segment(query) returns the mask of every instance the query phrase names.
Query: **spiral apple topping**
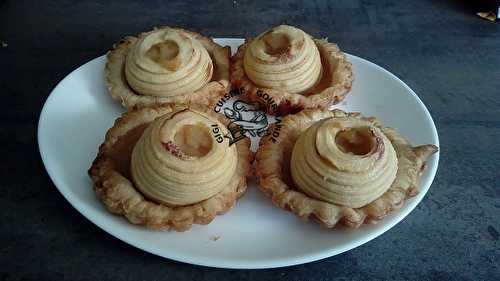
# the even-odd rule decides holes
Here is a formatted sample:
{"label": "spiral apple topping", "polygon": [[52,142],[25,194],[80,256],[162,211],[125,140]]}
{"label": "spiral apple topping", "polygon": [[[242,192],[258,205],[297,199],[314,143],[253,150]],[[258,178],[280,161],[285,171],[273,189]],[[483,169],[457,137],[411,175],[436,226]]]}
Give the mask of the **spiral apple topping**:
{"label": "spiral apple topping", "polygon": [[209,198],[220,192],[231,180],[236,170],[238,159],[238,154],[235,146],[229,146],[227,140],[219,144],[213,137],[211,131],[212,126],[217,126],[224,134],[228,134],[226,127],[217,120],[204,114],[188,109],[165,115],[155,120],[145,131],[133,149],[131,163],[131,172],[135,185],[146,197],[163,204],[179,206],[192,204]]}
{"label": "spiral apple topping", "polygon": [[293,148],[291,163],[291,175],[297,187],[305,193],[316,199],[351,208],[358,208],[366,205],[379,197],[390,188],[394,181],[398,170],[398,158],[392,143],[382,131],[368,120],[351,117],[344,117],[338,118],[334,117],[326,119],[317,122],[300,135]]}
{"label": "spiral apple topping", "polygon": [[126,79],[131,88],[143,95],[162,97],[175,96],[193,92],[201,88],[211,80],[214,68],[210,55],[200,42],[187,33],[183,33],[176,29],[166,27],[142,34],[131,48],[126,57],[125,72]]}
{"label": "spiral apple topping", "polygon": [[322,67],[320,53],[315,43],[311,37],[300,29],[291,26],[281,25],[259,35],[258,37],[251,41],[244,56],[244,70],[249,79],[254,83],[264,88],[279,89],[292,94],[301,94],[312,88],[320,81],[322,74]]}

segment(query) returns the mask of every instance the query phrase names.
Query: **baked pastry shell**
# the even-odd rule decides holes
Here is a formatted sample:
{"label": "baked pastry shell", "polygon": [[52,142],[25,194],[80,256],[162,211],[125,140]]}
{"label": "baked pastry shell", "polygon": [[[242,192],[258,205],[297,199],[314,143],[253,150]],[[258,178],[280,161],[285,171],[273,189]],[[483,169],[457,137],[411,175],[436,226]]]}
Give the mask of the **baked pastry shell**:
{"label": "baked pastry shell", "polygon": [[[322,39],[313,39],[320,53],[323,72],[321,80],[316,86],[309,90],[304,94],[293,94],[277,89],[263,88],[251,81],[246,74],[244,68],[244,59],[245,51],[253,39],[249,39],[239,47],[237,52],[231,59],[231,83],[234,88],[243,88],[250,100],[268,104],[271,98],[277,106],[267,106],[267,112],[270,114],[283,116],[292,113],[296,113],[305,108],[326,108],[343,100],[347,94],[351,89],[354,78],[352,70],[352,65],[347,59],[344,53],[340,50],[336,44],[328,42]],[[270,97],[263,100],[262,96],[256,93],[260,90]]]}
{"label": "baked pastry shell", "polygon": [[222,47],[209,38],[197,33],[180,28],[172,28],[180,32],[188,34],[200,42],[210,55],[214,66],[214,69],[211,81],[198,90],[191,93],[168,97],[160,97],[144,95],[138,93],[131,88],[127,82],[125,74],[125,67],[126,59],[129,49],[138,38],[133,36],[128,36],[122,39],[114,45],[112,50],[107,53],[107,62],[105,68],[105,80],[108,91],[112,98],[120,102],[126,108],[137,108],[167,103],[188,104],[195,102],[199,104],[212,105],[223,95],[229,90],[229,83],[230,48],[228,46]]}
{"label": "baked pastry shell", "polygon": [[[168,113],[181,110],[186,108],[172,105],[165,105],[143,108],[127,112],[115,121],[114,126],[107,131],[105,141],[100,145],[98,153],[88,172],[93,182],[93,187],[96,194],[110,212],[123,216],[131,223],[145,226],[152,229],[184,231],[188,229],[194,224],[208,224],[218,215],[225,213],[235,205],[237,199],[243,195],[247,187],[247,176],[251,176],[251,164],[253,160],[253,154],[250,150],[250,140],[246,138],[235,143],[238,153],[238,164],[233,180],[238,181],[237,185],[231,184],[225,187],[217,194],[205,200],[194,204],[183,206],[168,206],[157,203],[144,197],[134,185],[130,173],[130,159],[133,147],[149,123],[161,116]],[[224,116],[206,111],[224,124],[228,123]],[[196,108],[197,111],[204,111],[200,108]]]}
{"label": "baked pastry shell", "polygon": [[[340,110],[331,111],[319,109],[306,109],[294,115],[289,115],[282,120],[279,138],[269,136],[261,139],[260,145],[256,157],[256,175],[259,182],[259,188],[270,197],[275,205],[283,209],[291,212],[303,219],[314,219],[327,228],[333,228],[339,223],[355,229],[364,223],[376,223],[393,211],[402,207],[407,199],[418,194],[418,181],[425,168],[425,160],[432,154],[437,151],[437,147],[433,145],[425,145],[414,147],[396,133],[393,129],[385,127],[375,118],[366,118],[357,113],[347,113]],[[307,195],[296,188],[290,174],[290,159],[293,147],[300,134],[313,124],[322,119],[333,117],[346,117],[346,116],[370,120],[386,134],[393,145],[398,156],[399,168],[402,163],[411,163],[403,170],[399,170],[396,178],[401,177],[398,181],[394,181],[390,188],[381,196],[365,206],[358,208],[352,208],[338,205],[315,199]]]}

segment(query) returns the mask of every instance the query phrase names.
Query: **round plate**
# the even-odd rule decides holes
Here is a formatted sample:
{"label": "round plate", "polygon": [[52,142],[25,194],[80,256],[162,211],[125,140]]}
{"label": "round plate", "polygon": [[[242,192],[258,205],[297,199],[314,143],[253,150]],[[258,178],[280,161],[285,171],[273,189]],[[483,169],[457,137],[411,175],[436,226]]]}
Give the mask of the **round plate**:
{"label": "round plate", "polygon": [[[287,266],[309,262],[332,256],[354,248],[373,239],[393,227],[414,209],[429,189],[437,169],[439,152],[428,159],[428,167],[421,180],[420,193],[405,204],[401,209],[394,212],[376,225],[364,225],[357,229],[338,228],[326,229],[313,222],[306,222],[276,207],[257,188],[254,179],[250,179],[248,191],[238,202],[234,209],[205,226],[195,225],[191,230],[182,233],[154,231],[128,223],[124,218],[109,213],[95,196],[87,171],[96,155],[99,145],[103,142],[105,133],[124,109],[107,94],[103,78],[103,69],[106,59],[104,55],[83,65],[71,73],[59,83],[49,96],[41,112],[38,128],[38,138],[40,153],[48,173],[58,189],[71,204],[88,219],[112,235],[147,252],[179,261],[206,266],[229,268],[265,268]],[[395,128],[414,144],[439,144],[436,128],[426,107],[414,92],[403,82],[391,73],[372,63],[355,56],[347,55],[353,65],[355,80],[352,91],[339,107],[344,110],[361,112],[366,116],[376,116],[388,126]],[[217,39],[218,43],[231,46],[234,52],[243,39]]]}

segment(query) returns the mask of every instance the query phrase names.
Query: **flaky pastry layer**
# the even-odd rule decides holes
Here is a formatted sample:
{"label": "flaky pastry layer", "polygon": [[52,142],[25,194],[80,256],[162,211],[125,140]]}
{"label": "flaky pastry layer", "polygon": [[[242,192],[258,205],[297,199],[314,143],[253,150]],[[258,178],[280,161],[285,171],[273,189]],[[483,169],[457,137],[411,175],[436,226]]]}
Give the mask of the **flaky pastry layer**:
{"label": "flaky pastry layer", "polygon": [[[245,93],[251,100],[262,102],[269,104],[271,98],[277,107],[267,107],[268,114],[285,115],[291,113],[295,113],[305,108],[325,108],[342,101],[351,89],[354,78],[351,64],[335,43],[330,43],[326,40],[313,39],[320,53],[322,68],[322,78],[316,86],[303,94],[292,94],[279,89],[262,88],[251,81],[245,73],[244,64],[245,51],[252,40],[251,38],[238,48],[237,52],[231,59],[231,81],[232,87],[245,89]],[[270,97],[263,101],[262,94],[266,94]]]}
{"label": "flaky pastry layer", "polygon": [[[256,157],[256,172],[260,189],[267,194],[278,207],[292,212],[303,219],[314,219],[330,229],[339,223],[352,227],[358,227],[364,223],[375,223],[383,218],[392,211],[401,207],[407,199],[418,194],[418,181],[425,167],[425,161],[432,154],[437,151],[437,147],[433,145],[423,145],[414,147],[392,129],[385,127],[375,118],[366,118],[357,113],[347,113],[340,110],[331,111],[319,109],[306,109],[297,114],[286,116],[281,124],[280,136],[276,139],[269,137],[262,138]],[[363,207],[353,208],[338,205],[315,199],[307,195],[296,188],[290,174],[290,156],[294,145],[300,134],[316,122],[323,119],[333,117],[348,117],[346,116],[367,120],[371,122],[387,135],[398,155],[398,169],[396,178],[390,188],[378,198]]]}
{"label": "flaky pastry layer", "polygon": [[107,89],[112,98],[119,101],[125,108],[136,108],[167,103],[178,104],[188,104],[195,103],[208,105],[212,105],[222,96],[226,93],[229,87],[229,75],[230,53],[229,47],[223,47],[217,44],[211,39],[200,34],[179,28],[172,28],[179,32],[190,36],[200,42],[210,55],[214,67],[211,81],[198,90],[189,93],[172,96],[166,96],[162,97],[158,96],[144,95],[133,90],[128,83],[125,74],[125,67],[127,55],[131,47],[138,39],[138,37],[128,36],[122,39],[114,45],[107,55],[107,62],[105,68],[105,78]]}
{"label": "flaky pastry layer", "polygon": [[[253,155],[249,148],[250,140],[246,138],[237,142],[238,160],[236,171],[230,183],[214,196],[194,204],[183,206],[168,206],[157,203],[146,198],[140,193],[131,180],[130,171],[130,157],[135,144],[149,123],[161,116],[168,113],[181,110],[186,107],[166,105],[162,106],[148,107],[127,112],[117,119],[113,127],[108,130],[104,141],[99,148],[97,156],[88,172],[93,182],[93,186],[97,196],[110,212],[126,217],[131,223],[145,226],[154,229],[184,231],[188,229],[194,224],[209,224],[216,216],[224,213],[234,206],[237,199],[244,194],[247,186],[245,178],[251,174],[251,164],[253,160]],[[216,115],[207,110],[205,114],[211,114],[217,118],[225,125],[228,121],[221,115]]]}

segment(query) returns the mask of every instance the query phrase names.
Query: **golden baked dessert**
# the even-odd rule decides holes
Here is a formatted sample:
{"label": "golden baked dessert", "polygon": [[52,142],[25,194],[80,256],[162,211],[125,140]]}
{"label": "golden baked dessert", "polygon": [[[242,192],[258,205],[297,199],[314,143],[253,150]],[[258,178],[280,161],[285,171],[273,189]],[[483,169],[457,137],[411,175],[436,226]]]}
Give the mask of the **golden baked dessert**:
{"label": "golden baked dessert", "polygon": [[231,73],[231,84],[237,88],[243,88],[248,96],[253,100],[259,101],[269,105],[268,110],[269,114],[285,115],[292,112],[296,112],[304,108],[327,107],[342,100],[351,88],[353,80],[352,66],[336,44],[330,43],[324,39],[315,39],[298,28],[286,25],[280,25],[269,30],[252,39],[246,41],[232,58]]}
{"label": "golden baked dessert", "polygon": [[268,194],[276,205],[306,219],[311,218],[330,228],[340,223],[353,227],[357,227],[364,223],[376,223],[392,211],[403,206],[406,199],[418,193],[418,181],[425,167],[426,159],[437,150],[436,146],[430,144],[414,147],[393,129],[385,127],[376,118],[366,118],[357,113],[347,113],[340,110],[306,109],[295,115],[289,115],[282,120],[279,138],[269,136],[262,139],[256,157],[256,171],[261,190]]}
{"label": "golden baked dessert", "polygon": [[123,106],[128,108],[167,103],[188,104],[194,101],[200,104],[212,104],[226,92],[229,86],[229,65],[230,49],[217,44],[210,39],[197,33],[178,28],[162,27],[141,34],[137,37],[129,36],[119,41],[107,55],[107,61],[105,69],[106,82],[108,91],[114,99],[120,101]]}
{"label": "golden baked dessert", "polygon": [[250,149],[250,141],[247,137],[229,146],[229,133],[226,127],[228,120],[221,115],[214,115],[208,110],[179,106],[165,105],[154,107],[147,107],[127,112],[115,121],[114,126],[107,132],[104,143],[100,146],[98,154],[89,171],[97,196],[112,213],[125,216],[131,223],[143,225],[155,229],[184,231],[190,228],[192,224],[207,224],[213,220],[215,216],[223,213],[230,209],[246,189],[246,177],[250,175],[253,155]]}

